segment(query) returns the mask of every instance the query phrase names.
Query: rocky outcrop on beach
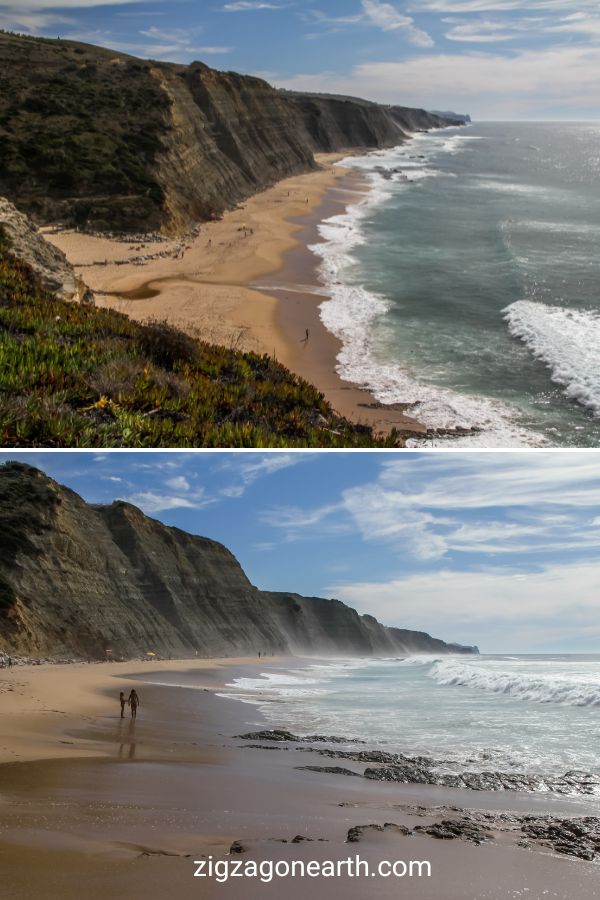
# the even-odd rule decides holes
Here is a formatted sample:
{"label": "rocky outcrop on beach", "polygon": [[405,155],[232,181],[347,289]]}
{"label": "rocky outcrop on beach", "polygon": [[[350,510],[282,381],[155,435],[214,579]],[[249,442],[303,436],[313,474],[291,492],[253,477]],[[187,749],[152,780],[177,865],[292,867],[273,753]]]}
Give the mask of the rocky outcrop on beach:
{"label": "rocky outcrop on beach", "polygon": [[[339,601],[260,591],[250,583],[236,558],[220,543],[167,526],[147,516],[131,504],[119,500],[108,506],[91,505],[32,466],[9,462],[0,468],[0,648],[13,654],[96,659],[130,657],[151,652],[164,657],[209,656],[266,653],[384,655],[405,653],[406,639],[396,640],[394,632],[370,617],[363,617]],[[413,646],[429,652],[449,652],[448,644],[415,632]]]}
{"label": "rocky outcrop on beach", "polygon": [[[368,780],[402,784],[427,784],[478,791],[523,791],[561,794],[566,795],[600,795],[600,778],[588,772],[572,770],[562,775],[492,771],[475,772],[469,771],[447,771],[450,766],[455,769],[455,765],[426,756],[411,756],[377,749],[371,750],[341,750],[336,744],[362,743],[350,738],[315,735],[299,736],[282,729],[273,729],[263,731],[239,735],[239,739],[248,740],[275,741],[279,744],[311,744],[325,742],[333,746],[328,747],[294,746],[290,748],[299,752],[312,752],[331,759],[370,764],[361,772],[351,774],[360,774]],[[331,772],[331,767],[311,765],[297,768],[309,768],[313,771]]]}
{"label": "rocky outcrop on beach", "polygon": [[72,41],[48,39],[0,32],[0,191],[38,223],[58,222],[86,229],[126,233],[144,231],[182,232],[198,221],[213,218],[281,178],[316,168],[314,152],[385,147],[401,143],[409,132],[453,123],[423,110],[384,106],[356,99],[322,95],[304,95],[276,90],[262,79],[214,70],[200,62],[184,65],[142,60],[116,51]]}
{"label": "rocky outcrop on beach", "polygon": [[482,812],[454,808],[450,810],[451,816],[440,818],[436,809],[406,807],[405,812],[431,817],[435,821],[411,828],[393,823],[360,825],[352,826],[347,833],[347,842],[356,843],[373,833],[382,832],[396,834],[400,837],[423,834],[439,840],[464,840],[476,845],[495,840],[501,835],[506,835],[521,847],[538,848],[547,848],[556,852],[592,862],[600,856],[600,818],[593,816],[583,816],[568,818],[546,815]]}
{"label": "rocky outcrop on beach", "polygon": [[93,293],[76,273],[63,252],[45,240],[31,220],[21,212],[6,198],[0,197],[0,234],[5,245],[5,251],[11,256],[30,267],[42,288],[51,292],[61,299],[93,303]]}

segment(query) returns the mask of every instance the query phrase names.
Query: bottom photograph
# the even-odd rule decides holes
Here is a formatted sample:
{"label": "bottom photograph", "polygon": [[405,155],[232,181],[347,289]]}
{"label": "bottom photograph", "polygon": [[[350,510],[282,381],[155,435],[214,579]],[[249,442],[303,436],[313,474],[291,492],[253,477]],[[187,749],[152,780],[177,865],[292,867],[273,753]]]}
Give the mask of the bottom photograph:
{"label": "bottom photograph", "polygon": [[461,452],[14,451],[0,454],[0,895],[9,900],[126,900],[176,898],[414,898],[418,900],[583,900],[600,896],[600,468],[597,451]]}

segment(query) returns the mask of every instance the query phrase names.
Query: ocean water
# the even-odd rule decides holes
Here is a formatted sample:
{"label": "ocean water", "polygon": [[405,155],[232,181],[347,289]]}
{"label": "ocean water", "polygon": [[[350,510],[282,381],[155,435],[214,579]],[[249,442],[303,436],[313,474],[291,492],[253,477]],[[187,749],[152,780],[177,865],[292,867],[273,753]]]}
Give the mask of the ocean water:
{"label": "ocean water", "polygon": [[471,434],[427,442],[485,447],[530,446],[600,446],[600,123],[485,123],[462,129],[445,129],[416,136],[402,147],[348,159],[342,164],[362,171],[370,186],[366,197],[343,213],[320,224],[321,241],[312,248],[320,259],[320,273],[330,295],[320,307],[323,324],[343,341],[338,367],[342,377],[370,388],[380,401],[409,403],[411,412],[431,428],[472,428]]}
{"label": "ocean water", "polygon": [[369,747],[412,755],[423,754],[442,760],[449,771],[497,771],[561,775],[574,768],[600,775],[600,655],[482,656],[477,657],[417,656],[404,659],[340,659],[237,679],[228,686],[230,696],[257,705],[272,727],[286,727],[298,734],[324,734],[363,739]]}

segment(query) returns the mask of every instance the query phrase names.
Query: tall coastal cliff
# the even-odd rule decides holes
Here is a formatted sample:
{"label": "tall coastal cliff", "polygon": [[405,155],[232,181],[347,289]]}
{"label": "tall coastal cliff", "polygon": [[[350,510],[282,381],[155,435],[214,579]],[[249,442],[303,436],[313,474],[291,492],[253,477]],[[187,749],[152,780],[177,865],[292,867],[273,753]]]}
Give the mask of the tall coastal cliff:
{"label": "tall coastal cliff", "polygon": [[385,147],[400,143],[410,131],[457,123],[421,110],[384,106],[352,98],[279,92],[259,78],[217,71],[197,61],[188,66],[139,59],[99,47],[74,42],[0,33],[0,193],[39,223],[57,221],[90,229],[138,232],[144,230],[181,231],[197,221],[209,219],[286,176],[315,168],[314,152]]}
{"label": "tall coastal cliff", "polygon": [[201,656],[268,652],[363,655],[385,655],[418,652],[471,652],[475,649],[449,645],[424,633],[387,628],[370,616],[362,616],[339,601],[259,590],[250,583],[235,557],[222,544],[161,524],[128,503],[118,501],[109,506],[94,506],[32,467],[16,462],[0,467],[0,650],[37,656],[104,658],[107,648],[117,656],[131,657],[152,650],[162,655],[189,656],[197,651]]}

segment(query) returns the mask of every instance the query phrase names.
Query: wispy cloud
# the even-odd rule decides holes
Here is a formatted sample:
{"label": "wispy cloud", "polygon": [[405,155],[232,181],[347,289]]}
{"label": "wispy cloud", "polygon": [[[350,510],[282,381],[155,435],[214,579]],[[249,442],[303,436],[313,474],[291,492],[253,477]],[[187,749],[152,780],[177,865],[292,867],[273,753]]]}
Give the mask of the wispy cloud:
{"label": "wispy cloud", "polygon": [[274,4],[260,0],[235,0],[235,2],[226,3],[223,7],[223,10],[227,12],[239,12],[265,10],[277,10],[285,8],[285,5]]}
{"label": "wispy cloud", "polygon": [[[573,10],[573,0],[413,0],[408,5],[409,11],[422,12],[463,13],[473,13],[499,11],[527,12],[531,10],[546,11]],[[597,0],[576,0],[577,6],[581,9],[597,9]]]}
{"label": "wispy cloud", "polygon": [[362,7],[366,18],[369,22],[385,31],[392,31],[405,30],[411,43],[421,47],[430,47],[434,45],[434,41],[430,35],[415,26],[413,18],[403,14],[391,4],[377,0],[362,0]]}
{"label": "wispy cloud", "polygon": [[567,455],[539,452],[533,467],[527,454],[454,455],[435,454],[413,460],[404,456],[383,462],[377,480],[352,486],[342,491],[338,502],[317,507],[281,506],[264,510],[260,515],[260,521],[281,532],[285,541],[354,532],[366,543],[397,548],[406,563],[469,556],[480,561],[500,555],[542,560],[571,551],[582,556],[600,550],[600,518],[590,515],[600,504],[600,468],[593,454],[581,454],[575,467]]}
{"label": "wispy cloud", "polygon": [[445,36],[448,40],[477,43],[490,43],[515,40],[518,36],[522,34],[523,28],[518,22],[502,21],[475,20],[475,21],[456,24],[446,32]]}
{"label": "wispy cloud", "polygon": [[221,487],[220,494],[227,497],[239,497],[243,495],[248,487],[258,480],[272,475],[294,466],[307,463],[315,459],[314,454],[277,452],[261,455],[237,455],[233,458],[229,458],[221,462],[216,466],[216,470],[230,472],[234,475],[236,480],[231,484]]}
{"label": "wispy cloud", "polygon": [[[434,42],[430,35],[416,26],[413,18],[404,14],[395,6],[381,0],[361,0],[361,7],[357,12],[339,16],[332,16],[317,9],[310,9],[303,16],[304,20],[328,27],[326,33],[334,33],[346,27],[360,26],[375,27],[384,32],[396,32],[404,34],[411,43],[421,47],[433,47]],[[318,37],[318,34],[308,34],[310,38]]]}
{"label": "wispy cloud", "polygon": [[147,514],[152,514],[178,508],[197,509],[202,509],[216,502],[214,498],[207,497],[202,489],[184,494],[165,493],[151,490],[143,490],[120,499],[138,507]]}

